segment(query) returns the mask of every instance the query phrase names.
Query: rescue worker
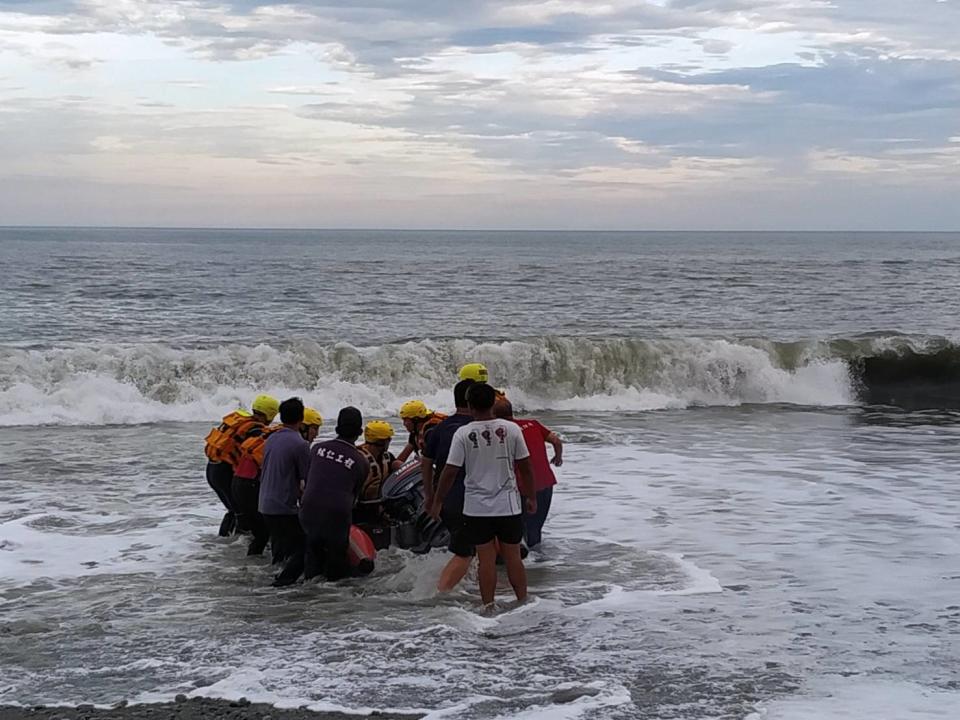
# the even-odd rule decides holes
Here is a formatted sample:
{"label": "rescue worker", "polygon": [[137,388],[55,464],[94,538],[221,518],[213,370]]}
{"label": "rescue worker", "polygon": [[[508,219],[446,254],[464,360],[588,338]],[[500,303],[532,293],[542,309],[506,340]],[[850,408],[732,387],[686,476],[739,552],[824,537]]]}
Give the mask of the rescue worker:
{"label": "rescue worker", "polygon": [[259,395],[254,400],[249,411],[239,409],[223,417],[221,423],[210,431],[205,439],[205,453],[208,460],[206,468],[206,477],[210,487],[214,490],[227,511],[219,527],[219,536],[224,537],[231,535],[237,528],[236,506],[232,494],[232,485],[235,468],[240,458],[240,446],[247,439],[259,435],[273,421],[279,410],[279,401],[270,395]]}
{"label": "rescue worker", "polygon": [[[476,383],[489,383],[489,374],[486,366],[481,363],[470,363],[460,368],[459,375],[460,380],[470,380]],[[504,390],[495,388],[495,394],[498,401],[506,399],[506,394]]]}
{"label": "rescue worker", "polygon": [[489,375],[486,366],[481,363],[472,363],[462,366],[459,372],[459,380],[471,380],[480,383],[487,383],[489,379]]}
{"label": "rescue worker", "polygon": [[486,383],[474,383],[466,394],[473,420],[458,428],[454,434],[439,483],[433,495],[430,516],[439,518],[443,509],[443,503],[461,471],[465,472],[462,514],[467,540],[475,547],[479,562],[479,585],[484,606],[489,607],[493,604],[497,580],[496,560],[498,553],[505,560],[508,578],[520,603],[527,598],[527,580],[521,552],[524,505],[530,514],[536,513],[536,500],[529,453],[520,428],[514,423],[494,417],[493,410],[496,400],[495,390]]}
{"label": "rescue worker", "polygon": [[[512,404],[507,399],[497,399],[494,408],[495,417],[514,422],[520,427],[530,455],[537,509],[535,513],[524,512],[524,535],[528,549],[533,549],[540,545],[542,538],[542,529],[550,509],[554,487],[557,481],[551,465],[559,467],[563,464],[563,442],[558,435],[534,419],[519,419],[514,417]],[[545,444],[550,444],[553,448],[553,458],[548,460]]]}
{"label": "rescue worker", "polygon": [[421,457],[425,447],[427,434],[447,416],[443,414],[430,410],[422,400],[411,400],[404,403],[400,408],[399,415],[405,427],[409,434],[407,442],[397,458],[401,466],[414,453]]}
{"label": "rescue worker", "polygon": [[[440,423],[434,432],[430,433],[421,461],[424,497],[424,510],[429,511],[433,506],[435,487],[434,478],[439,478],[446,463],[454,435],[459,428],[474,420],[468,407],[467,392],[476,382],[468,378],[458,382],[453,390],[455,413]],[[450,535],[448,550],[453,555],[441,573],[437,586],[440,592],[447,592],[453,589],[466,574],[476,551],[466,534],[463,511],[464,495],[463,472],[455,476],[455,482],[444,500],[441,518]]]}
{"label": "rescue worker", "polygon": [[330,582],[353,574],[348,559],[352,514],[362,483],[369,473],[367,460],[355,444],[363,429],[361,412],[353,407],[345,407],[339,412],[335,439],[313,444],[309,451],[309,472],[300,505],[299,518],[305,537],[304,547],[292,557],[273,584],[278,587],[294,584],[302,573],[308,579],[322,573]]}
{"label": "rescue worker", "polygon": [[305,409],[300,398],[291,398],[280,404],[280,417],[283,427],[271,434],[265,443],[258,508],[263,516],[270,534],[270,541],[274,563],[278,563],[303,550],[304,537],[298,518],[299,500],[310,463],[310,447],[300,434]]}
{"label": "rescue worker", "polygon": [[319,412],[312,408],[304,408],[304,417],[301,429],[301,435],[308,443],[312,443],[318,436],[320,427],[323,425],[323,419]]}
{"label": "rescue worker", "polygon": [[[260,487],[260,473],[263,463],[266,440],[271,434],[285,426],[279,425],[266,428],[260,435],[249,438],[240,445],[241,456],[234,473],[232,492],[238,518],[238,523],[251,531],[253,537],[248,548],[247,556],[261,555],[266,546],[270,535],[266,522],[258,510]],[[305,408],[301,432],[301,436],[310,443],[317,435],[323,422],[319,413],[313,408]]]}
{"label": "rescue worker", "polygon": [[394,431],[392,427],[388,422],[381,420],[374,420],[367,423],[364,430],[364,443],[357,447],[369,464],[369,472],[361,486],[359,500],[364,501],[375,501],[379,499],[383,482],[396,466],[394,457],[388,450]]}

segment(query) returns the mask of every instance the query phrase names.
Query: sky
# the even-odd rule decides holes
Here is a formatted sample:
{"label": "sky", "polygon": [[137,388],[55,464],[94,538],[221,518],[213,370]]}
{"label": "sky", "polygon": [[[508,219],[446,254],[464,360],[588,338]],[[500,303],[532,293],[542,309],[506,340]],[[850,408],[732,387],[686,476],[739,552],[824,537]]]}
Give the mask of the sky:
{"label": "sky", "polygon": [[266,2],[250,0],[0,0],[0,224],[226,227],[333,227],[531,229],[960,230],[960,0],[527,0],[329,0],[321,2]]}

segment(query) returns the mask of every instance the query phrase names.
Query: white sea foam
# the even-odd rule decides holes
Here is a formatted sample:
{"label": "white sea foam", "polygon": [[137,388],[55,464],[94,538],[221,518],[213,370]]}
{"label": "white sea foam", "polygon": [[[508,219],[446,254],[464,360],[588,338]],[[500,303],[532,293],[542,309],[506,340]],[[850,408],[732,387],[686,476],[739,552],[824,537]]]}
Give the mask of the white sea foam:
{"label": "white sea foam", "polygon": [[422,341],[363,348],[343,344],[327,345],[304,343],[281,348],[229,346],[212,349],[178,349],[157,345],[81,347],[40,351],[7,348],[0,351],[0,426],[44,424],[128,424],[173,421],[210,421],[263,391],[279,396],[299,395],[328,417],[348,403],[360,407],[369,415],[394,415],[402,401],[418,396],[437,408],[449,409],[458,365],[479,358],[489,366],[494,383],[503,387],[522,408],[606,412],[752,403],[790,403],[806,405],[846,405],[855,401],[846,361],[828,356],[814,343],[800,360],[783,360],[777,345],[716,340],[659,340],[542,338],[535,341],[474,344],[469,341]]}
{"label": "white sea foam", "polygon": [[565,683],[553,688],[553,692],[583,693],[580,697],[568,702],[559,703],[549,702],[534,705],[524,710],[497,716],[497,720],[575,720],[582,717],[596,716],[597,712],[606,708],[613,708],[631,704],[632,700],[630,691],[621,684],[597,681],[583,685]]}
{"label": "white sea foam", "polygon": [[[116,533],[99,532],[87,529],[82,535],[38,528],[34,525],[47,516],[41,513],[26,516],[0,523],[0,560],[2,564],[2,585],[23,585],[42,578],[58,580],[101,574],[154,572],[175,563],[182,552],[183,541],[177,537],[182,530],[182,520],[171,519],[155,527]],[[93,525],[104,520],[104,515],[75,516],[79,523]]]}
{"label": "white sea foam", "polygon": [[418,555],[406,550],[388,549],[377,552],[377,572],[363,584],[364,590],[374,594],[392,593],[414,601],[425,600],[435,597],[438,593],[436,586],[436,580],[447,560],[444,554],[436,552]]}
{"label": "white sea foam", "polygon": [[678,589],[658,591],[663,595],[697,595],[723,592],[721,582],[707,570],[686,559],[679,553],[665,553],[666,556],[672,558],[689,578],[690,582],[686,587]]}
{"label": "white sea foam", "polygon": [[[44,652],[58,652],[63,660],[34,677],[15,664],[0,697],[82,702],[104,698],[167,702],[178,693],[334,709],[419,709],[436,718],[472,717],[579,718],[631,715],[630,700],[650,682],[667,689],[635,714],[675,716],[706,699],[703,718],[757,713],[754,720],[945,717],[958,699],[944,692],[907,684],[879,703],[871,683],[821,689],[810,684],[813,661],[832,668],[839,652],[852,671],[920,681],[932,670],[942,682],[955,652],[944,643],[955,621],[948,571],[953,545],[939,540],[957,509],[940,451],[863,474],[846,419],[833,414],[709,412],[641,419],[660,434],[635,433],[636,419],[626,418],[622,443],[570,443],[545,535],[546,563],[527,563],[533,602],[487,618],[479,613],[475,578],[451,595],[434,596],[433,584],[447,556],[385,552],[371,578],[275,593],[265,559],[245,559],[243,539],[215,540],[220,510],[194,461],[182,461],[159,480],[151,472],[132,482],[125,462],[101,476],[93,466],[58,507],[0,525],[11,549],[0,551],[8,594],[5,631]],[[169,463],[193,428],[146,428],[152,442],[144,445],[140,428],[57,432],[54,462],[66,463],[94,435],[111,439],[113,458],[140,458],[148,468]],[[54,487],[25,464],[3,487],[14,508],[43,507]],[[906,437],[871,425],[870,459],[882,451],[901,452]],[[129,623],[93,617],[105,590],[115,597]],[[768,660],[778,666],[756,683],[771,692],[730,698]],[[193,600],[216,603],[206,621],[181,612]],[[7,557],[46,560],[44,571],[17,561],[11,578]],[[98,622],[92,646],[81,618],[89,614]],[[813,421],[820,429],[814,454],[806,438]],[[823,623],[830,632],[806,643],[801,633],[816,633]],[[7,432],[24,449],[32,433]],[[499,598],[509,608],[510,590],[504,581]],[[892,642],[897,642],[898,654],[875,653]],[[62,578],[25,587],[31,577]],[[761,421],[773,415],[783,422],[768,429]],[[845,502],[824,494],[827,488],[842,491]],[[85,576],[106,571],[103,584]]]}
{"label": "white sea foam", "polygon": [[681,587],[638,589],[626,588],[620,585],[611,585],[602,597],[576,606],[569,611],[579,615],[585,611],[591,614],[607,611],[625,612],[633,610],[643,610],[654,596],[681,596],[710,594],[723,592],[719,581],[708,571],[683,558],[681,554],[662,554],[666,557],[670,557],[690,581]]}
{"label": "white sea foam", "polygon": [[954,720],[960,707],[960,692],[924,686],[909,682],[851,678],[813,681],[801,695],[767,703],[756,712],[748,716],[746,720],[933,720],[937,719]]}

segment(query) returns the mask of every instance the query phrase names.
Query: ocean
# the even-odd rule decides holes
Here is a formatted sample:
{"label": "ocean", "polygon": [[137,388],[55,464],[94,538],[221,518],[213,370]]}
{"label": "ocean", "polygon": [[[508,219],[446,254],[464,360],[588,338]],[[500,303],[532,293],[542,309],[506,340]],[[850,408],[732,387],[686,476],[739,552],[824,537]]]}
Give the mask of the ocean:
{"label": "ocean", "polygon": [[[181,694],[353,711],[413,710],[434,718],[651,718],[783,720],[955,718],[960,701],[960,234],[854,233],[657,233],[194,230],[6,228],[0,236],[0,704],[160,702]],[[479,613],[475,575],[449,596],[434,593],[444,553],[381,552],[373,576],[335,584],[313,583],[277,592],[267,560],[245,558],[245,539],[216,537],[222,510],[204,478],[203,436],[219,417],[258,394],[299,395],[330,421],[346,403],[400,427],[397,408],[412,397],[449,412],[457,368],[481,360],[523,415],[535,416],[565,438],[566,450],[543,547],[528,560],[532,602],[489,617]]]}

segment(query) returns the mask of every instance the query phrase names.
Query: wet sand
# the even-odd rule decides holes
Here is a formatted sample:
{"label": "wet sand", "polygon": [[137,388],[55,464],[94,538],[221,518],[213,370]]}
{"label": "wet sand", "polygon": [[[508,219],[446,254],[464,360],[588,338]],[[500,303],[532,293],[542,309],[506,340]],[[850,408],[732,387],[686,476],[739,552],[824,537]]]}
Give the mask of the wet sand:
{"label": "wet sand", "polygon": [[279,709],[269,704],[251,703],[243,699],[233,701],[198,698],[187,699],[180,696],[177,701],[165,703],[132,705],[119,704],[109,708],[96,708],[91,705],[82,705],[75,707],[22,707],[0,706],[0,720],[220,720],[353,720],[364,717],[377,718],[381,720],[416,720],[423,716],[418,714],[397,714],[375,711],[369,715],[311,711],[305,708],[291,709]]}

